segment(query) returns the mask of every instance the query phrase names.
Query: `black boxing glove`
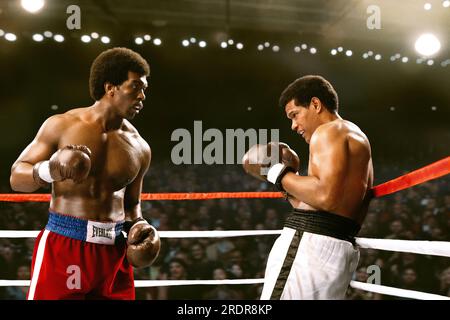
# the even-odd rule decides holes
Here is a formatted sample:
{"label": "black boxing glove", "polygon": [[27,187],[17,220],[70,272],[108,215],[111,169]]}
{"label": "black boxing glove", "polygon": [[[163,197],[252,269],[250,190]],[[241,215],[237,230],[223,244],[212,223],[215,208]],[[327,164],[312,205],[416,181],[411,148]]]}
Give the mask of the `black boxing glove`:
{"label": "black boxing glove", "polygon": [[249,149],[249,151],[244,156],[242,161],[244,170],[249,174],[261,180],[270,182],[276,185],[276,186],[280,191],[284,191],[281,181],[285,174],[289,172],[297,173],[301,164],[298,156],[287,144],[278,142],[270,142],[269,144],[265,145],[258,144]]}
{"label": "black boxing glove", "polygon": [[[138,218],[132,222],[132,225],[127,234],[127,241],[128,245],[127,250],[127,258],[131,265],[139,268],[151,265],[157,257],[159,253],[161,244],[159,235],[156,229],[152,226],[143,218]],[[124,226],[124,232],[129,225],[129,224]]]}

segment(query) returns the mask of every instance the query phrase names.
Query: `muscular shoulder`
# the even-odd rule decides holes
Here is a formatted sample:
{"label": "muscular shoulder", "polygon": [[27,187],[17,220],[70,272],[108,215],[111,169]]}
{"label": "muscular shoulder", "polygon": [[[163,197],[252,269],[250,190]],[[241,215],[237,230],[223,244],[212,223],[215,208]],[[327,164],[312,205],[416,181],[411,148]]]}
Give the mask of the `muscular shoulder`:
{"label": "muscular shoulder", "polygon": [[134,136],[141,146],[142,150],[145,155],[150,155],[151,151],[149,144],[142,137],[139,133],[138,131],[128,120],[124,119],[123,124],[122,130],[128,132]]}
{"label": "muscular shoulder", "polygon": [[336,145],[341,143],[348,144],[346,143],[368,145],[368,140],[365,134],[361,130],[358,126],[349,121],[343,120],[336,120],[325,124],[317,128],[313,135],[311,139],[310,146],[311,148],[318,147],[325,145],[326,146],[332,144]]}
{"label": "muscular shoulder", "polygon": [[54,129],[63,128],[74,124],[74,122],[81,121],[82,121],[82,115],[86,112],[88,108],[75,108],[77,109],[72,109],[62,114],[57,114],[52,116],[48,118],[44,124]]}
{"label": "muscular shoulder", "polygon": [[341,141],[346,139],[348,132],[348,127],[343,123],[345,122],[340,120],[338,121],[333,121],[322,125],[318,127],[312,136],[310,143],[311,147],[332,141],[336,142]]}

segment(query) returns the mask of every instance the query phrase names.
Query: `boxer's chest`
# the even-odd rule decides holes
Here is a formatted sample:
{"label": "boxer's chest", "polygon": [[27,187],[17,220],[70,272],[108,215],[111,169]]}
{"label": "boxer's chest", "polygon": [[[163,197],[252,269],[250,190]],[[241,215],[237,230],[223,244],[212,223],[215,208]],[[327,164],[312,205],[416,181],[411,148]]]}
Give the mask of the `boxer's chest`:
{"label": "boxer's chest", "polygon": [[134,180],[138,173],[141,167],[142,157],[142,138],[135,134],[120,130],[104,133],[95,128],[85,128],[82,131],[78,130],[68,130],[66,134],[60,139],[60,147],[69,144],[82,144],[88,146],[92,152],[90,176],[102,185],[108,186],[114,190],[118,190],[124,187]]}

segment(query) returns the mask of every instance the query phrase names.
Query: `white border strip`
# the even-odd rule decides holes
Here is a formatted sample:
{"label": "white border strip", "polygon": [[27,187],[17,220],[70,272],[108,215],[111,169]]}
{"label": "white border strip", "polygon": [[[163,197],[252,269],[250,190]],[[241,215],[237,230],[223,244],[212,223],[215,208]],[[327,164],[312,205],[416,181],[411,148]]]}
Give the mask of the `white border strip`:
{"label": "white border strip", "polygon": [[354,281],[350,281],[350,286],[356,289],[378,293],[393,296],[408,298],[422,300],[450,300],[450,297],[427,293],[422,292],[391,287],[366,283]]}

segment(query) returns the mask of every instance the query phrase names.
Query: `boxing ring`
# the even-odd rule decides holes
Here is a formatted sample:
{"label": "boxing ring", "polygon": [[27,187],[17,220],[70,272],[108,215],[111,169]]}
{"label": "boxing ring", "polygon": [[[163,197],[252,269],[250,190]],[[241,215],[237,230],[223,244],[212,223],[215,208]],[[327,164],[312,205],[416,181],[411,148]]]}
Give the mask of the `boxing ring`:
{"label": "boxing ring", "polygon": [[[438,256],[450,257],[450,242],[442,241],[398,240],[367,238],[356,238],[356,244],[362,248]],[[382,197],[446,175],[450,173],[450,156],[419,169],[374,187],[373,192],[374,198]],[[144,201],[161,200],[198,200],[252,198],[284,198],[280,192],[218,192],[214,193],[164,193],[142,194],[140,198]],[[241,230],[235,231],[159,231],[160,238],[203,238],[275,235],[280,234],[282,230]],[[426,300],[450,300],[450,297],[416,291],[360,282],[352,280],[349,286],[353,288],[376,293],[406,298]],[[228,279],[224,280],[135,280],[135,287],[146,287],[192,285],[253,284],[262,284],[264,279]],[[0,201],[7,202],[47,202],[51,199],[49,194],[0,194]],[[0,238],[36,238],[39,231],[0,230]],[[30,280],[0,280],[0,286],[30,286]]]}

